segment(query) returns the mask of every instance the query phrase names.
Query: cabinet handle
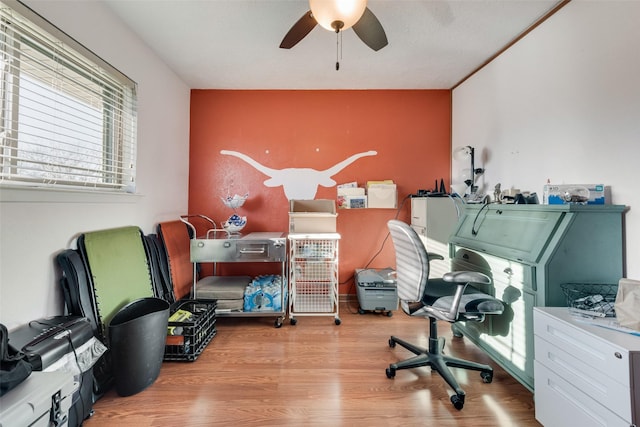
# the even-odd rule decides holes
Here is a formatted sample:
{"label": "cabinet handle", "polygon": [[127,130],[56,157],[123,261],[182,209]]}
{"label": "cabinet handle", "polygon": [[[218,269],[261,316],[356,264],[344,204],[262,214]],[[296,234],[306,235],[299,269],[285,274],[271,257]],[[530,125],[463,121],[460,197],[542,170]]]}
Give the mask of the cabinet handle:
{"label": "cabinet handle", "polygon": [[260,249],[253,249],[255,250],[247,249],[241,249],[239,252],[242,254],[264,254],[265,252],[264,248]]}
{"label": "cabinet handle", "polygon": [[619,352],[615,352],[614,355],[616,358],[621,359],[622,359],[622,354]]}
{"label": "cabinet handle", "polygon": [[504,273],[510,275],[514,274],[513,273],[513,270],[509,267],[508,267],[504,269]]}

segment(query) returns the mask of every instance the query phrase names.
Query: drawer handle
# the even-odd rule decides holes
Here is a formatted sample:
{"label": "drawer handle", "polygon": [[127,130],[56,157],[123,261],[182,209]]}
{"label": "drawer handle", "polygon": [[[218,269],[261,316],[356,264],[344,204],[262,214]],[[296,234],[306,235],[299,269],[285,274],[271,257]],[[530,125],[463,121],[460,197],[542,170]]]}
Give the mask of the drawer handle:
{"label": "drawer handle", "polygon": [[242,254],[264,254],[265,252],[264,248],[260,249],[256,249],[254,250],[248,249],[241,249],[239,252]]}
{"label": "drawer handle", "polygon": [[508,275],[512,275],[513,274],[513,270],[509,267],[508,267],[504,269],[504,273]]}

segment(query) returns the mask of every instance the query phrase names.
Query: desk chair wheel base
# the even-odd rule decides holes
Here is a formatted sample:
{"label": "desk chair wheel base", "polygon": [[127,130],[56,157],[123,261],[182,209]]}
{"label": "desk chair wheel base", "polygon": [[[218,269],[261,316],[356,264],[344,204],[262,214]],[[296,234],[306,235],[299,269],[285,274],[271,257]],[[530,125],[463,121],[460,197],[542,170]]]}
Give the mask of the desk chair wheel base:
{"label": "desk chair wheel base", "polygon": [[415,354],[415,357],[399,362],[390,364],[386,371],[387,378],[392,379],[394,378],[398,369],[408,369],[427,366],[440,374],[454,391],[450,399],[454,407],[458,410],[463,409],[465,398],[465,393],[454,378],[453,373],[449,371],[448,367],[468,369],[479,371],[482,379],[484,383],[491,383],[493,378],[493,369],[487,365],[464,360],[449,356],[444,355],[444,337],[437,337],[435,332],[436,324],[435,319],[430,319],[432,333],[429,339],[429,349],[422,348],[407,342],[392,335],[388,342],[389,348],[395,348],[398,344]]}
{"label": "desk chair wheel base", "polygon": [[455,394],[450,397],[450,400],[454,407],[458,410],[464,409],[463,408],[464,404],[465,396],[464,394],[460,395]]}

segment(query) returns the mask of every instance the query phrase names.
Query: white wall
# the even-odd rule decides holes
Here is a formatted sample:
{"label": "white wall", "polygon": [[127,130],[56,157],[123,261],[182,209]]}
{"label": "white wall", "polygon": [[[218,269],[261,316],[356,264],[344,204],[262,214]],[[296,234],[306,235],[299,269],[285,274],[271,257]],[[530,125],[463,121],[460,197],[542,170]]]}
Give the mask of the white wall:
{"label": "white wall", "polygon": [[[640,279],[640,192],[638,188],[640,149],[640,15],[640,2],[574,0],[483,69],[453,91],[453,148],[470,145],[476,148],[476,166],[486,167],[486,172],[478,181],[487,194],[492,194],[496,184],[501,183],[503,189],[512,187],[537,192],[542,201],[543,185],[548,181],[558,184],[603,183],[612,187],[612,203],[630,206],[626,216],[627,277]],[[452,180],[456,180],[462,168],[470,166],[452,160]]]}
{"label": "white wall", "polygon": [[138,83],[138,155],[137,186],[140,196],[96,197],[87,194],[47,193],[35,191],[18,191],[0,190],[0,321],[10,328],[44,316],[62,314],[63,304],[55,255],[65,248],[75,247],[74,238],[81,232],[128,225],[138,225],[147,233],[155,232],[157,222],[176,218],[187,211],[188,192],[189,114],[190,89],[100,2],[85,1],[27,0],[26,4]]}

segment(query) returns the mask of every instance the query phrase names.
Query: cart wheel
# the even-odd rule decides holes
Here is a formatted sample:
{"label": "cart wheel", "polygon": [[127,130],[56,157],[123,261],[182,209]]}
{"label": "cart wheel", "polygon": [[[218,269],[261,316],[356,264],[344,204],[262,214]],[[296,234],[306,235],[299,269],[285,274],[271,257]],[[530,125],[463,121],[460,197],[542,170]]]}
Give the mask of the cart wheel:
{"label": "cart wheel", "polygon": [[282,327],[282,319],[280,318],[278,318],[276,319],[274,324],[275,328],[279,328]]}
{"label": "cart wheel", "polygon": [[339,318],[335,318],[335,323],[336,325],[340,325],[341,323],[341,319]]}
{"label": "cart wheel", "polygon": [[484,383],[491,383],[493,378],[493,373],[491,372],[481,372],[481,377]]}
{"label": "cart wheel", "polygon": [[290,319],[290,324],[294,326],[297,324],[297,319],[293,318]]}
{"label": "cart wheel", "polygon": [[362,315],[366,313],[365,310],[364,310],[361,308],[359,308],[358,311],[358,313]]}
{"label": "cart wheel", "polygon": [[393,315],[392,311],[388,311],[387,313],[387,317],[392,317]]}

